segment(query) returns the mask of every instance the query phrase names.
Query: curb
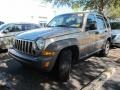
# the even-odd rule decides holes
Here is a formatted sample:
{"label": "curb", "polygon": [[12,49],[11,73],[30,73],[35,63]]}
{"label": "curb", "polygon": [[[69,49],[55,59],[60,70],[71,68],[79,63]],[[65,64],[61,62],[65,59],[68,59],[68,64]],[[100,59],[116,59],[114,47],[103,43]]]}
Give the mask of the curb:
{"label": "curb", "polygon": [[96,78],[96,79],[89,83],[84,87],[80,90],[100,90],[101,87],[105,82],[106,81],[115,73],[116,69],[114,67],[110,67],[106,69]]}

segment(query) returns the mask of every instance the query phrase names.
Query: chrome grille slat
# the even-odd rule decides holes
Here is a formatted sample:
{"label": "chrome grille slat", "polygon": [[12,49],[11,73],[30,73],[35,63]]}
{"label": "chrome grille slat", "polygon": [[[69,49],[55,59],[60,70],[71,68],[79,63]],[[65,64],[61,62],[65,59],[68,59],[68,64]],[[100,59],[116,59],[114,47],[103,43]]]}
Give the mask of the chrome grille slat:
{"label": "chrome grille slat", "polygon": [[20,40],[18,40],[18,51],[20,46],[20,44],[19,46]]}
{"label": "chrome grille slat", "polygon": [[[30,41],[30,47],[31,47],[32,47],[32,43]],[[32,50],[29,48],[31,54],[32,54]]]}
{"label": "chrome grille slat", "polygon": [[23,48],[24,46],[22,41],[22,46],[21,47],[23,52]]}
{"label": "chrome grille slat", "polygon": [[26,45],[25,52],[28,53],[27,50],[28,46],[28,42],[26,42]]}
{"label": "chrome grille slat", "polygon": [[28,43],[28,46],[27,51],[29,55],[30,53],[30,49],[29,51],[30,43]]}
{"label": "chrome grille slat", "polygon": [[23,53],[25,50],[25,41],[23,41]]}
{"label": "chrome grille slat", "polygon": [[26,54],[26,43],[25,41],[24,51]]}
{"label": "chrome grille slat", "polygon": [[16,47],[18,50],[18,41],[17,39]]}
{"label": "chrome grille slat", "polygon": [[16,45],[15,45],[17,49],[18,47],[18,41],[16,39]]}
{"label": "chrome grille slat", "polygon": [[20,50],[22,50],[22,41],[20,39]]}
{"label": "chrome grille slat", "polygon": [[18,50],[21,50],[19,49],[20,47],[20,39],[18,42]]}
{"label": "chrome grille slat", "polygon": [[27,54],[34,55],[35,53],[34,49],[33,48],[33,42],[32,41],[20,40],[15,40],[15,42],[13,46],[14,46],[14,48],[22,52]]}
{"label": "chrome grille slat", "polygon": [[17,50],[19,46],[18,41],[17,39]]}

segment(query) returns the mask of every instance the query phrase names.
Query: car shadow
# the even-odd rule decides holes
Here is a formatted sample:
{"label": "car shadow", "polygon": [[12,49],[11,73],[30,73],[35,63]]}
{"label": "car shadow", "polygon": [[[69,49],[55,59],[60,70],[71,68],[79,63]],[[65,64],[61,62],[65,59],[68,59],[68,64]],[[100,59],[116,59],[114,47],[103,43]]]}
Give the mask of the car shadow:
{"label": "car shadow", "polygon": [[[112,80],[108,80],[103,86],[104,90],[119,90],[120,88],[120,82],[117,82]],[[109,86],[109,87],[108,88],[108,86]]]}
{"label": "car shadow", "polygon": [[4,65],[0,65],[0,72],[5,72],[9,82],[11,82],[11,84],[9,88],[14,88],[16,90],[79,90],[84,86],[93,80],[102,72],[103,72],[106,67],[108,67],[108,63],[109,64],[113,63],[113,61],[109,59],[115,57],[105,57],[101,58],[97,57],[89,57],[91,58],[86,58],[85,61],[78,61],[77,64],[73,65],[72,72],[70,76],[70,80],[67,82],[63,82],[65,83],[60,82],[56,77],[55,73],[49,73],[41,72],[41,71],[34,68],[26,68],[20,63],[12,59],[5,61],[4,61],[0,63]]}

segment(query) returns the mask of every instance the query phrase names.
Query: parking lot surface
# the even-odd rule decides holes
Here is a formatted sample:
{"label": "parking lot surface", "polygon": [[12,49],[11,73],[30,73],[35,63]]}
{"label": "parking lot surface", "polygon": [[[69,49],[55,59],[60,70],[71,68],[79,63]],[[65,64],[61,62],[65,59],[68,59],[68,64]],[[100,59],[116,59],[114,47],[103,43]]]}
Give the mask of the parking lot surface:
{"label": "parking lot surface", "polygon": [[115,48],[111,49],[108,57],[99,57],[93,56],[89,58],[88,57],[85,61],[81,61],[74,65],[72,71],[72,73],[68,82],[63,83],[58,81],[55,77],[54,73],[44,73],[38,70],[31,68],[27,68],[23,67],[20,63],[12,59],[5,53],[0,54],[0,90],[79,90],[96,78],[97,76],[105,70],[105,68],[110,67],[115,67],[117,71],[116,72],[108,81],[107,80],[101,89],[102,90],[119,90],[120,88],[120,48]]}

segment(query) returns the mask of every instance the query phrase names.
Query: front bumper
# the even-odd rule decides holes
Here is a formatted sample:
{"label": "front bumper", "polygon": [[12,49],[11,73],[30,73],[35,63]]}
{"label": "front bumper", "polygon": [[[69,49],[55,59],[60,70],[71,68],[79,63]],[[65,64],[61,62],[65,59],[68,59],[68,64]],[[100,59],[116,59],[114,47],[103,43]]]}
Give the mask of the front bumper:
{"label": "front bumper", "polygon": [[[54,65],[56,59],[54,58],[56,57],[52,57],[38,56],[32,56],[21,52],[12,48],[8,50],[8,53],[11,57],[20,62],[25,63],[40,69],[43,71],[49,71],[47,72],[51,71]],[[48,67],[43,66],[47,63],[49,64]]]}

